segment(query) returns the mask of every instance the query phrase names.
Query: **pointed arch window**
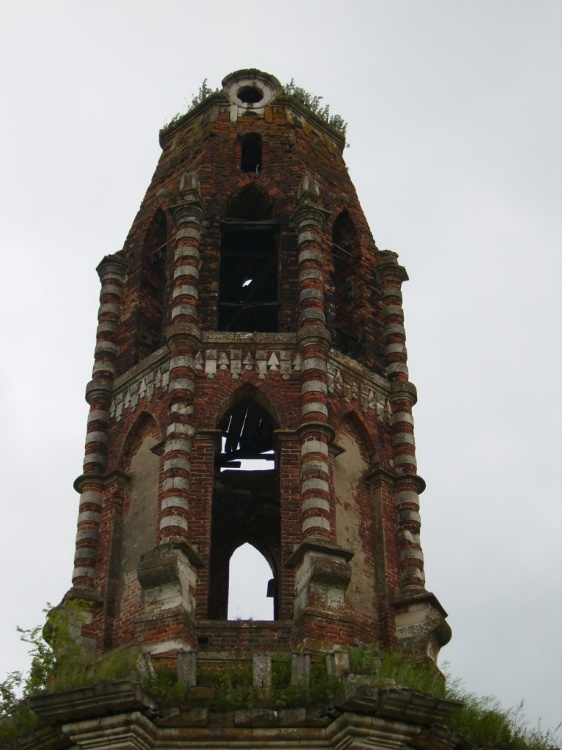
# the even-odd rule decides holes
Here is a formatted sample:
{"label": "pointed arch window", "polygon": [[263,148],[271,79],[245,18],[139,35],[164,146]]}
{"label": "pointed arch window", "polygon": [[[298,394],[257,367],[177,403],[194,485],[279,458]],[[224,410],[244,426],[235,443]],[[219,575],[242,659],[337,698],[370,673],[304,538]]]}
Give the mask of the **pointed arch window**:
{"label": "pointed arch window", "polygon": [[167,221],[164,213],[160,208],[155,214],[144,237],[140,286],[137,333],[137,361],[141,360],[164,344],[164,324],[166,279],[167,231]]}
{"label": "pointed arch window", "polygon": [[251,183],[234,197],[227,208],[227,216],[221,223],[222,234],[219,285],[219,312],[218,329],[224,331],[247,331],[278,332],[278,237],[279,223],[273,216],[273,208],[266,193]]}
{"label": "pointed arch window", "polygon": [[[260,597],[272,597],[274,618],[278,617],[280,550],[280,498],[278,466],[273,451],[275,422],[262,396],[250,388],[243,387],[236,394],[234,400],[218,424],[223,436],[221,452],[217,455],[213,498],[208,615],[212,619],[226,619],[228,615],[230,561],[233,554],[241,545],[250,544],[265,558],[272,572],[272,578],[264,585],[248,577],[247,586],[252,589],[261,586]],[[269,469],[256,471],[246,462],[267,460]]]}
{"label": "pointed arch window", "polygon": [[[246,542],[235,550],[230,559],[229,574],[228,620],[239,619],[268,620],[273,619],[272,571],[265,557],[250,543]],[[250,580],[252,585],[247,585]]]}
{"label": "pointed arch window", "polygon": [[332,234],[333,284],[335,301],[334,308],[335,318],[334,322],[335,342],[336,347],[344,353],[354,357],[358,356],[361,348],[360,337],[357,332],[356,307],[356,283],[358,248],[358,240],[357,231],[348,211],[344,210],[334,221]]}

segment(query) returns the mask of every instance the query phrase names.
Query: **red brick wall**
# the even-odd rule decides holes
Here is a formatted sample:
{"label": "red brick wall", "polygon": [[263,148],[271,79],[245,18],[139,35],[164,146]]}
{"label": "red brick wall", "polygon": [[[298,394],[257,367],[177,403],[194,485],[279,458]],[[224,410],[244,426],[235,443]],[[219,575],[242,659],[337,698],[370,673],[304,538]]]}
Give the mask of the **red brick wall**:
{"label": "red brick wall", "polygon": [[[390,645],[394,638],[391,601],[400,584],[396,516],[391,482],[381,479],[380,469],[392,474],[393,449],[389,419],[387,367],[381,318],[380,292],[374,270],[378,253],[343,160],[339,143],[311,115],[308,121],[288,104],[270,105],[264,118],[246,115],[231,123],[229,105],[216,103],[199,116],[163,136],[163,153],[122,251],[128,267],[122,298],[111,418],[108,430],[106,474],[114,479],[105,481],[96,586],[104,603],[97,605],[95,627],[100,649],[141,638],[153,642],[172,637],[195,639],[199,622],[203,634],[214,609],[209,599],[212,526],[218,424],[236,390],[244,386],[257,390],[268,404],[276,426],[280,540],[279,555],[279,620],[290,621],[294,618],[295,570],[285,565],[303,539],[301,500],[301,441],[298,433],[303,399],[296,332],[299,326],[298,240],[291,218],[296,208],[299,185],[306,171],[318,182],[327,220],[321,234],[323,286],[327,328],[335,337],[337,305],[332,250],[332,224],[346,210],[356,231],[356,256],[346,273],[353,282],[353,296],[345,307],[345,325],[353,329],[360,344],[355,361],[332,352],[328,358],[328,423],[337,437],[330,449],[330,515],[350,509],[359,526],[351,536],[358,541],[354,552],[364,573],[361,585],[371,589],[360,593],[372,604],[357,611],[347,601],[340,615],[309,611],[301,614],[291,628],[292,643],[348,643],[380,640]],[[123,551],[122,532],[131,533],[126,522],[133,498],[127,479],[133,457],[147,434],[159,443],[165,440],[170,397],[166,385],[170,354],[163,339],[171,319],[175,230],[171,210],[180,201],[179,184],[184,172],[197,172],[205,216],[201,235],[198,311],[202,336],[193,365],[195,388],[191,421],[195,429],[190,456],[188,539],[203,565],[197,572],[194,621],[178,611],[167,613],[159,627],[145,618],[140,585],[133,575],[124,580],[120,573]],[[216,334],[221,225],[233,194],[251,183],[259,187],[272,203],[274,217],[278,220],[279,334]],[[364,470],[354,486],[352,504],[335,493],[333,475],[339,435],[355,440]],[[240,138],[251,131],[262,136],[262,167],[259,173],[240,172]],[[243,640],[233,624],[223,628],[212,627],[213,647],[236,648]],[[167,246],[161,272],[150,263],[150,253],[164,240]],[[287,633],[271,636],[273,626],[267,627],[273,642],[284,642]],[[328,534],[330,543],[339,544],[335,527]],[[137,549],[139,556],[151,550]]]}

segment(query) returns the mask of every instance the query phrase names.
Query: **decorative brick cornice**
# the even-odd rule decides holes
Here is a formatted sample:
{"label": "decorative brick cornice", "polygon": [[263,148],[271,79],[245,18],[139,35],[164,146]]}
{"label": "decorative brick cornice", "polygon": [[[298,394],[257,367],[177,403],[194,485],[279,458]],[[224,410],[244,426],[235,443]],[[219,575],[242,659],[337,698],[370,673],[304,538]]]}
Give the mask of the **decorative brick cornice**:
{"label": "decorative brick cornice", "polygon": [[299,328],[296,335],[298,345],[302,348],[309,345],[314,345],[321,346],[325,351],[329,351],[331,344],[332,338],[330,333],[326,327],[322,325],[307,325],[309,326]]}
{"label": "decorative brick cornice", "polygon": [[340,559],[349,562],[354,556],[355,552],[340,547],[327,541],[324,537],[315,538],[311,535],[296,548],[285,564],[286,568],[294,568],[298,566],[306,553],[313,552],[330,557]]}
{"label": "decorative brick cornice", "polygon": [[105,474],[98,474],[93,473],[89,474],[82,474],[77,477],[73,483],[73,487],[77,493],[81,493],[82,489],[85,484],[98,483],[103,483],[105,478]]}
{"label": "decorative brick cornice", "polygon": [[394,277],[401,283],[409,279],[406,269],[398,263],[398,254],[389,250],[379,250],[377,253],[377,261],[374,268],[375,273],[381,282],[390,277]]}
{"label": "decorative brick cornice", "polygon": [[406,381],[397,381],[391,381],[391,400],[406,399],[410,400],[413,406],[417,401],[417,391],[416,387],[412,382]]}
{"label": "decorative brick cornice", "polygon": [[169,326],[166,330],[166,340],[167,344],[170,349],[176,344],[181,344],[185,343],[193,345],[195,347],[201,347],[201,330],[197,325],[189,323],[176,323]]}
{"label": "decorative brick cornice", "polygon": [[325,435],[329,444],[332,443],[335,437],[335,430],[330,426],[327,423],[315,421],[308,421],[300,424],[296,429],[298,436],[302,438],[303,434],[311,432],[318,432]]}
{"label": "decorative brick cornice", "polygon": [[175,222],[178,226],[184,223],[192,222],[194,223],[203,224],[203,221],[207,218],[206,213],[202,205],[194,202],[187,202],[173,206],[170,210]]}
{"label": "decorative brick cornice", "polygon": [[426,482],[420,475],[416,474],[399,474],[395,473],[395,481],[397,489],[399,489],[401,485],[409,483],[414,485],[418,494],[422,494],[426,488]]}
{"label": "decorative brick cornice", "polygon": [[111,380],[99,378],[100,379],[93,379],[87,384],[85,397],[87,402],[90,403],[95,398],[102,397],[110,397],[113,389],[113,384]]}
{"label": "decorative brick cornice", "polygon": [[122,280],[125,278],[127,270],[127,263],[123,256],[121,251],[112,255],[105,256],[96,268],[97,273],[102,281],[106,278],[116,278]]}

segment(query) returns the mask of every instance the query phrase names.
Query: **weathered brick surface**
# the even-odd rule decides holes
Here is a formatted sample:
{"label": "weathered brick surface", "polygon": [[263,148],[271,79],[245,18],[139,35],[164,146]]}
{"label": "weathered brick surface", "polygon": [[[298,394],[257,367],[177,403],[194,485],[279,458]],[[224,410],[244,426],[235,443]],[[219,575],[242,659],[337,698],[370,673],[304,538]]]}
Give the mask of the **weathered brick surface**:
{"label": "weathered brick surface", "polygon": [[[416,391],[408,381],[400,286],[406,275],[392,252],[378,252],[342,158],[342,138],[281,91],[258,112],[234,113],[226,89],[161,135],[162,155],[124,246],[103,273],[96,361],[89,399],[91,411],[83,476],[77,482],[82,498],[73,592],[89,591],[95,616],[87,634],[96,638],[98,651],[138,640],[162,654],[182,648],[228,649],[325,648],[362,642],[397,643],[397,621],[393,601],[400,598],[402,614],[409,594],[424,592],[417,495],[424,483],[417,477],[411,413]],[[276,223],[278,324],[276,332],[218,332],[222,225],[249,196]],[[216,468],[223,419],[241,399],[259,404],[274,425],[275,469],[267,475],[230,479]],[[277,590],[276,621],[261,627],[225,622],[228,563],[233,550],[246,540],[255,545],[271,564]],[[240,171],[243,135],[259,133],[263,144],[259,172]],[[165,551],[141,583],[136,568],[153,548]],[[323,578],[321,561],[333,557],[340,583]],[[344,576],[350,552],[350,581],[340,602],[336,591]],[[427,632],[415,647],[423,651]]]}

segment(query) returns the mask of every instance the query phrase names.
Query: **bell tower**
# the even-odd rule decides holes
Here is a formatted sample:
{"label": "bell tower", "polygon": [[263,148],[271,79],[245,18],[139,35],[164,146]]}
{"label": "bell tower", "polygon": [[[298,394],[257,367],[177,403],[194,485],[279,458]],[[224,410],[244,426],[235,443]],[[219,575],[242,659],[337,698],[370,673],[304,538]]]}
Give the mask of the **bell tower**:
{"label": "bell tower", "polygon": [[[73,585],[65,598],[90,601],[82,633],[83,649],[97,655],[126,644],[139,644],[154,659],[173,665],[189,653],[199,662],[217,660],[217,654],[321,654],[373,642],[433,659],[451,635],[442,606],[426,588],[420,536],[419,496],[425,485],[417,470],[412,412],[417,390],[409,381],[401,287],[408,277],[394,252],[377,249],[342,157],[345,135],[315,114],[270,75],[253,69],[228,74],[221,89],[160,131],[162,155],[122,250],[103,259],[98,267],[101,290],[93,375],[86,391],[89,411],[83,472],[74,485],[80,496]],[[245,542],[255,546],[272,569],[267,593],[274,601],[272,621],[228,621],[229,559]]]}

